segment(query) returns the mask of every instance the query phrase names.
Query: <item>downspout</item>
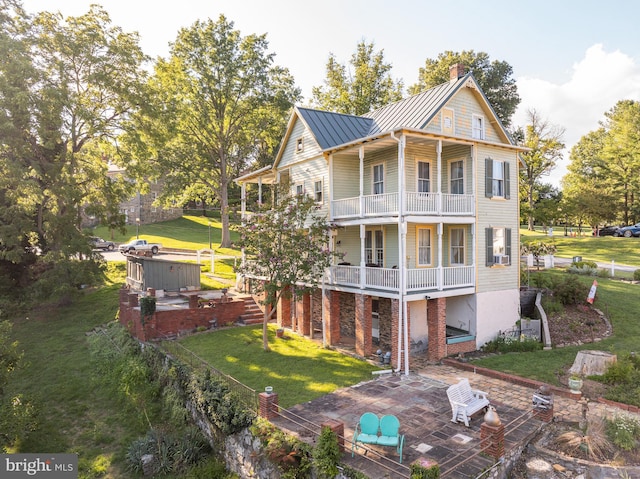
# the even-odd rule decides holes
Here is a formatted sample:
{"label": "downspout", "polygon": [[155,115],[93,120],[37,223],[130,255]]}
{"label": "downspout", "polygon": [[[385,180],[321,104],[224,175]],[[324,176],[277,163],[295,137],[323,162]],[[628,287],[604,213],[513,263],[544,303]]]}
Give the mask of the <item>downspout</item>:
{"label": "downspout", "polygon": [[[409,368],[408,327],[405,317],[405,309],[406,309],[404,292],[405,286],[406,264],[405,266],[406,232],[407,225],[404,218],[405,206],[405,183],[404,179],[405,159],[404,153],[405,143],[405,136],[403,135],[398,139],[392,130],[390,137],[398,142],[398,176],[399,212],[398,210],[399,267],[398,271],[399,301],[398,314],[399,318],[398,333],[398,355],[397,362],[398,366],[395,372],[399,372],[404,367],[405,375],[409,375]],[[404,360],[404,365],[401,364],[402,354],[402,345],[403,341],[405,349]]]}

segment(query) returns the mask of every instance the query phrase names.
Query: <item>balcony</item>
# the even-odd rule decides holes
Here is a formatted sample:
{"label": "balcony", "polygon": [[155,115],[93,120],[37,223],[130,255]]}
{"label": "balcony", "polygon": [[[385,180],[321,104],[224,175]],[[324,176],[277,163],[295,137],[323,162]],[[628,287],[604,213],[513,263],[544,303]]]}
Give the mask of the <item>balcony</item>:
{"label": "balcony", "polygon": [[[405,270],[405,286],[408,293],[418,291],[438,291],[457,288],[474,286],[474,266],[450,266],[452,267],[409,269]],[[398,291],[400,275],[399,269],[391,268],[366,267],[341,265],[329,268],[327,280],[329,284],[355,287],[363,289],[373,289],[391,291]]]}
{"label": "balcony", "polygon": [[[405,197],[405,214],[442,216],[443,215],[473,216],[475,212],[475,196],[439,193],[426,193],[406,192]],[[393,193],[385,194],[346,198],[332,201],[333,220],[355,218],[399,215],[399,193]]]}

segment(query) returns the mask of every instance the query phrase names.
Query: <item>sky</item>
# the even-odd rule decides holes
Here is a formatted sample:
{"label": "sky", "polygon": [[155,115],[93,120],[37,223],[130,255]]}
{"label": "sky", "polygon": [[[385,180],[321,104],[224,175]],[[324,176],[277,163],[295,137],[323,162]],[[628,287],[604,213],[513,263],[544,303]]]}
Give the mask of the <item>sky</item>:
{"label": "sky", "polygon": [[640,100],[640,2],[633,0],[553,0],[484,0],[327,0],[313,2],[299,0],[22,0],[26,12],[55,11],[66,17],[85,14],[93,2],[106,8],[113,23],[127,32],[139,32],[142,51],[153,57],[167,57],[179,30],[190,27],[196,20],[217,19],[224,14],[243,35],[265,34],[277,65],[288,68],[304,96],[303,105],[310,99],[312,87],[323,85],[328,57],[331,52],[338,62],[346,65],[362,40],[374,43],[376,51],[383,50],[385,60],[393,65],[391,76],[409,86],[417,82],[419,68],[423,67],[427,58],[436,59],[438,54],[448,50],[486,52],[492,60],[505,61],[512,66],[521,101],[511,125],[525,126],[528,111],[534,109],[544,119],[564,129],[565,157],[544,181],[558,186],[566,170],[570,148],[583,136],[598,127],[606,112],[622,99]]}

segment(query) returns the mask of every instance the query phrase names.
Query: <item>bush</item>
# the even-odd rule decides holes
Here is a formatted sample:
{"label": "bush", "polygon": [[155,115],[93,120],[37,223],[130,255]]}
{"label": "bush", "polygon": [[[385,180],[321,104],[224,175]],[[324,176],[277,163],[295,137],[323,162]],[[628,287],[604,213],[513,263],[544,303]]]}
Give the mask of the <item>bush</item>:
{"label": "bush", "polygon": [[636,269],[633,274],[633,279],[636,281],[640,281],[640,269]]}
{"label": "bush", "polygon": [[338,467],[341,455],[337,434],[328,427],[324,427],[321,433],[317,443],[313,451],[313,464],[318,474],[318,479],[331,479],[337,476],[339,472]]}
{"label": "bush", "polygon": [[587,266],[588,268],[597,269],[598,266],[596,262],[587,260],[583,261],[573,262],[571,266],[573,267],[580,268]]}
{"label": "bush", "polygon": [[482,352],[493,353],[524,352],[529,352],[543,349],[543,344],[535,338],[529,338],[522,336],[518,339],[502,336],[498,336],[497,338],[484,344],[481,348]]}
{"label": "bush", "polygon": [[622,416],[617,416],[612,420],[606,420],[606,433],[610,441],[618,447],[627,451],[633,450],[636,446],[637,439],[640,438],[640,422],[636,418],[626,415],[620,415]]}
{"label": "bush", "polygon": [[587,265],[578,266],[577,264],[573,264],[568,268],[567,272],[572,274],[576,274],[590,276],[594,276],[598,274],[598,268]]}
{"label": "bush", "polygon": [[589,288],[585,285],[574,275],[570,275],[566,276],[563,276],[561,280],[555,280],[552,288],[554,297],[555,297],[564,305],[575,304],[579,304],[588,296]]}

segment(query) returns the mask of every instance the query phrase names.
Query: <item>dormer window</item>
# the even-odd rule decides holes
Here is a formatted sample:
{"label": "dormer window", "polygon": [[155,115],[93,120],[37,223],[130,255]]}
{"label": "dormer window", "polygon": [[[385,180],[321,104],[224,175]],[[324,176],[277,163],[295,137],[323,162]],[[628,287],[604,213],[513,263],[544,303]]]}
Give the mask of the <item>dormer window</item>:
{"label": "dormer window", "polygon": [[296,139],[296,153],[301,153],[304,149],[304,144],[302,136],[301,138]]}
{"label": "dormer window", "polygon": [[476,139],[485,140],[485,130],[484,117],[479,115],[472,115],[472,138]]}

